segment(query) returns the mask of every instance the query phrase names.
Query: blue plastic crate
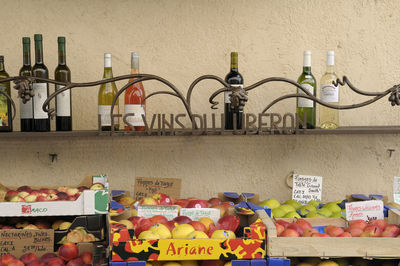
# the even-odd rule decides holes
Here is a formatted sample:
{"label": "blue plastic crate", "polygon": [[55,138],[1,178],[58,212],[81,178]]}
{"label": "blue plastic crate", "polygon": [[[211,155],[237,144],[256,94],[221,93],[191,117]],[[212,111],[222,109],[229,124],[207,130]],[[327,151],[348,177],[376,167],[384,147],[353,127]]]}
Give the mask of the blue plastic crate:
{"label": "blue plastic crate", "polygon": [[267,258],[267,266],[290,266],[290,261],[289,259],[277,258]]}

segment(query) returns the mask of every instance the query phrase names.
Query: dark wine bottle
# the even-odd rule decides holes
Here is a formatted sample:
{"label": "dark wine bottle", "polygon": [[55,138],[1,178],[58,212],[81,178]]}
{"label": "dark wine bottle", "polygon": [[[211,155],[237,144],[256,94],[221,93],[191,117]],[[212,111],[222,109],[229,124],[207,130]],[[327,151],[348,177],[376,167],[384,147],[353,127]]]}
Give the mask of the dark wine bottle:
{"label": "dark wine bottle", "polygon": [[[236,114],[236,129],[242,129],[242,122],[243,110],[239,110],[239,108],[231,108],[231,104],[230,97],[231,92],[224,92],[224,100],[225,106],[224,104],[225,124],[225,129],[229,130],[233,130],[233,120],[234,114]],[[242,75],[238,71],[238,52],[231,52],[231,63],[230,72],[225,76],[225,81],[232,86],[238,86],[243,87],[243,79]]]}
{"label": "dark wine bottle", "polygon": [[[42,131],[50,131],[50,120],[49,116],[47,112],[43,111],[42,107],[49,94],[49,87],[48,83],[39,81],[32,84],[34,93],[33,101],[34,113],[34,130],[39,132]],[[43,61],[43,55],[42,34],[34,34],[35,46],[35,64],[32,69],[32,73],[34,77],[39,77],[48,79],[48,70]]]}
{"label": "dark wine bottle", "polygon": [[[72,121],[71,98],[71,94],[70,90],[66,90],[56,96],[56,131],[72,131]],[[55,71],[55,80],[63,82],[71,82],[71,74],[70,70],[66,64],[66,48],[65,37],[58,37],[58,65]],[[56,91],[64,87],[65,86],[60,85],[56,85],[55,88]]]}
{"label": "dark wine bottle", "polygon": [[[22,132],[29,132],[34,130],[33,109],[33,99],[30,100],[25,103],[20,98],[20,126]],[[30,37],[22,37],[23,49],[23,65],[20,70],[19,73],[20,76],[32,76],[31,56],[30,43]]]}
{"label": "dark wine bottle", "polygon": [[[12,119],[11,102],[5,95],[1,94],[0,95],[0,131],[12,132]],[[0,79],[8,78],[9,76],[7,72],[5,70],[4,60],[4,56],[0,56]],[[4,93],[8,94],[11,98],[10,82],[8,81],[9,82],[0,83],[0,90]]]}

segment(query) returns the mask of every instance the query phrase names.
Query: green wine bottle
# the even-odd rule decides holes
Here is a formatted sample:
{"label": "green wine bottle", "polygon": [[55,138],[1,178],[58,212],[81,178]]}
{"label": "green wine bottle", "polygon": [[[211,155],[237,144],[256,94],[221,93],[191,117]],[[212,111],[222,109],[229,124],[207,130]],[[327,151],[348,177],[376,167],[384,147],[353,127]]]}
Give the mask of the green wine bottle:
{"label": "green wine bottle", "polygon": [[[100,122],[101,130],[106,131],[111,131],[111,106],[114,99],[118,91],[115,82],[106,83],[101,85],[99,90],[98,97],[98,113],[100,116]],[[112,67],[111,54],[107,53],[104,56],[104,70],[103,79],[113,78]],[[116,104],[114,106],[113,113],[114,115],[119,114],[119,103],[117,98]],[[114,122],[115,124],[119,124],[119,119],[115,117]],[[113,130],[119,130],[119,126],[115,125]]]}
{"label": "green wine bottle", "polygon": [[[299,77],[297,81],[304,89],[314,96],[316,95],[316,81],[314,77],[311,72],[311,51],[304,51],[303,62],[303,72]],[[297,98],[297,112],[301,120],[304,121],[306,118],[306,124],[308,129],[312,129],[315,128],[316,120],[316,106],[314,101],[308,99],[302,98]],[[302,90],[298,88],[297,92],[301,94],[306,94]],[[299,128],[302,128],[301,124]]]}
{"label": "green wine bottle", "polygon": [[[0,94],[0,131],[4,131],[8,132],[12,131],[12,119],[11,104],[10,100],[8,100],[6,96],[2,94]],[[4,60],[4,56],[0,56],[0,79],[8,78],[9,76],[7,72],[5,70]],[[0,83],[0,89],[3,93],[7,93],[11,98],[10,82],[3,82],[5,83]]]}

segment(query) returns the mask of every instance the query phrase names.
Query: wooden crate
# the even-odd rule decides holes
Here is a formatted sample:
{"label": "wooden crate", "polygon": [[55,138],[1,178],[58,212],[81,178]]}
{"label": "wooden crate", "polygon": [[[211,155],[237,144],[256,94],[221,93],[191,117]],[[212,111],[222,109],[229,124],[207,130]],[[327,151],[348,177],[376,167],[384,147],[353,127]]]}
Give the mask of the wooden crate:
{"label": "wooden crate", "polygon": [[[400,258],[400,238],[370,238],[358,237],[350,238],[328,237],[324,238],[314,237],[277,237],[276,228],[272,219],[262,212],[258,212],[259,215],[267,227],[267,255],[270,257],[280,258],[293,257],[320,257],[324,258],[339,257],[352,257],[375,258]],[[333,218],[309,218],[308,220],[313,226],[334,225],[343,227],[346,221]],[[388,224],[400,224],[400,212],[396,210],[390,210],[388,220]]]}

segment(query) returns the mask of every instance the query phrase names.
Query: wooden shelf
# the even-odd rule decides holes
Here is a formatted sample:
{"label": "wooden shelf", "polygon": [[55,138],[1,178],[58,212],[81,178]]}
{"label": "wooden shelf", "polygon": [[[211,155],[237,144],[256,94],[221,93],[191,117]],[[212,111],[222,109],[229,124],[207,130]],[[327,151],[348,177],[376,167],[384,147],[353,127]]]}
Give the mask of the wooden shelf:
{"label": "wooden shelf", "polygon": [[[149,137],[143,132],[136,132],[134,136],[131,131],[116,131],[112,136],[110,132],[100,132],[96,130],[81,130],[77,131],[72,131],[58,132],[54,131],[50,132],[0,132],[0,141],[3,140],[16,138],[17,139],[46,138],[65,138],[88,137]],[[273,135],[285,135],[289,136],[302,135],[343,135],[366,134],[400,134],[400,126],[371,126],[367,127],[344,127],[332,130],[317,129],[309,130],[299,130],[298,132],[291,134],[284,134],[277,132]],[[211,132],[206,135],[215,136],[240,136],[229,131],[225,131],[222,135],[220,130],[215,132]],[[187,136],[193,135],[188,131],[180,134],[180,135]],[[248,134],[247,137],[252,136],[261,136],[258,134]],[[157,132],[153,132],[151,136],[157,136]],[[272,135],[269,133],[262,136]],[[167,136],[172,137],[168,133]],[[204,133],[202,136],[206,136]]]}

